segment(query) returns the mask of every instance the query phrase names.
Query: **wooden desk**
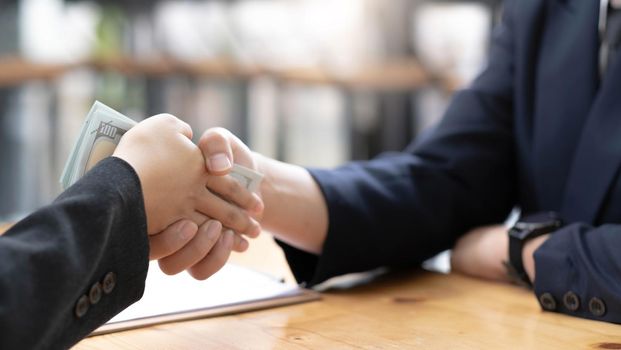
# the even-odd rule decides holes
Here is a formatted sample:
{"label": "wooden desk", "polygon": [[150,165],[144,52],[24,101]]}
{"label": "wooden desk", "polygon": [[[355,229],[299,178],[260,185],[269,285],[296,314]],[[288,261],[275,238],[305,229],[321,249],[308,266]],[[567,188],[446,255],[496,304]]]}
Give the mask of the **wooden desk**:
{"label": "wooden desk", "polygon": [[[621,349],[621,326],[586,320],[541,311],[531,292],[516,287],[477,280],[458,275],[443,275],[420,271],[385,276],[370,284],[346,290],[325,293],[322,301],[223,317],[162,325],[84,339],[75,349],[346,349],[350,348],[397,349],[417,348],[424,349]],[[248,255],[232,257],[239,262],[251,264],[249,257],[254,257],[259,267],[286,271],[282,254],[266,236],[254,244]]]}

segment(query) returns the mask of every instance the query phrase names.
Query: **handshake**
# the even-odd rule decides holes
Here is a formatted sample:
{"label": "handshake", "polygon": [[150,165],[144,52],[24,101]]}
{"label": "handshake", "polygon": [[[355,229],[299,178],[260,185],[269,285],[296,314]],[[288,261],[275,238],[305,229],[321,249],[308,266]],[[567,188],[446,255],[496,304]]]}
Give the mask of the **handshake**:
{"label": "handshake", "polygon": [[150,248],[150,260],[158,259],[160,268],[167,274],[175,274],[187,269],[192,276],[198,279],[206,279],[220,269],[227,261],[231,251],[243,252],[249,247],[245,237],[256,238],[262,230],[258,221],[262,216],[264,205],[257,192],[262,176],[257,172],[252,152],[236,137],[225,129],[217,128],[207,130],[201,137],[197,146],[192,141],[192,131],[189,125],[170,115],[158,115],[137,123],[97,101],[89,113],[60,180],[66,189],[102,159],[111,155],[123,159],[133,167],[139,177],[143,194]]}

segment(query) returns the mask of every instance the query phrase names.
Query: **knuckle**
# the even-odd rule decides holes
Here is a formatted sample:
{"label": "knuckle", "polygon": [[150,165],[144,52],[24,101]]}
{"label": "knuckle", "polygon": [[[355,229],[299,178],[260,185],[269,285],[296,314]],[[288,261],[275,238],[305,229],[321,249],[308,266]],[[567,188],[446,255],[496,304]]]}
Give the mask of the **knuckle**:
{"label": "knuckle", "polygon": [[213,132],[220,136],[220,137],[225,138],[230,134],[229,130],[225,129],[227,128],[219,127],[215,127],[211,130],[213,130]]}
{"label": "knuckle", "polygon": [[222,128],[211,128],[204,132],[203,136],[201,137],[201,141],[206,141],[204,142],[215,140],[219,142],[225,141],[226,137],[222,130],[226,130]]}
{"label": "knuckle", "polygon": [[222,151],[228,147],[226,139],[217,136],[213,137],[204,137],[199,140],[198,146],[204,153],[208,154],[214,152],[218,152]]}
{"label": "knuckle", "polygon": [[206,235],[205,239],[205,243],[206,249],[211,249],[217,242],[219,238],[219,235]]}
{"label": "knuckle", "polygon": [[231,197],[236,196],[240,194],[241,190],[242,189],[240,184],[236,181],[231,179],[233,181],[231,181],[227,184],[227,188],[226,190],[228,195],[233,196]]}
{"label": "knuckle", "polygon": [[189,253],[188,251],[189,258],[193,261],[197,261],[199,260],[206,255],[209,249],[207,245],[208,240],[205,240],[204,243],[194,244],[189,247]]}
{"label": "knuckle", "polygon": [[231,226],[243,220],[243,216],[235,209],[231,208],[232,209],[227,210],[226,214],[227,226]]}
{"label": "knuckle", "polygon": [[251,195],[250,196],[246,196],[242,203],[240,204],[244,206],[244,208],[249,209],[253,208],[258,204],[256,199]]}
{"label": "knuckle", "polygon": [[201,136],[198,142],[198,146],[201,148],[206,148],[209,141],[210,136],[208,131]]}
{"label": "knuckle", "polygon": [[155,116],[153,117],[159,119],[164,122],[169,124],[173,124],[173,125],[179,122],[179,119],[173,115],[168,113],[163,113]]}

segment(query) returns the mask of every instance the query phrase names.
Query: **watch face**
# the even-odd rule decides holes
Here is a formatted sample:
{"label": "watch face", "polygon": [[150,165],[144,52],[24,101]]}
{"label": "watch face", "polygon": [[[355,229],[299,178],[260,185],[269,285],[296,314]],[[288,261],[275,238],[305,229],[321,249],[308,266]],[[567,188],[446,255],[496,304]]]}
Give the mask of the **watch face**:
{"label": "watch face", "polygon": [[509,235],[518,239],[523,240],[532,235],[533,238],[539,235],[551,232],[560,227],[561,225],[561,220],[553,213],[542,213],[534,215],[528,216],[521,219],[513,227],[509,232]]}

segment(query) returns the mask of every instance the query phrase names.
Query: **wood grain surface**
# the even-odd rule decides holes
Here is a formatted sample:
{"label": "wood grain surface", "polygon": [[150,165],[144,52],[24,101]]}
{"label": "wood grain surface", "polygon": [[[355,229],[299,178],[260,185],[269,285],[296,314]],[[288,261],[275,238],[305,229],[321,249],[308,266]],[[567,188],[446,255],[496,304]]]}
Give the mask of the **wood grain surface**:
{"label": "wood grain surface", "polygon": [[[444,275],[422,271],[392,273],[371,283],[349,289],[324,293],[321,301],[242,314],[176,323],[89,338],[76,345],[77,349],[353,349],[621,349],[621,326],[571,317],[553,313],[542,312],[536,300],[530,291],[518,287],[478,280],[456,274]],[[278,273],[288,271],[281,252],[266,235],[254,242],[250,251],[242,257],[241,263]]]}

